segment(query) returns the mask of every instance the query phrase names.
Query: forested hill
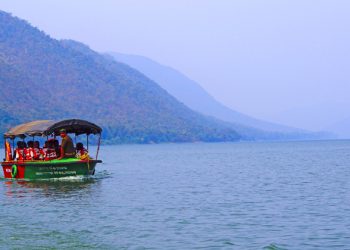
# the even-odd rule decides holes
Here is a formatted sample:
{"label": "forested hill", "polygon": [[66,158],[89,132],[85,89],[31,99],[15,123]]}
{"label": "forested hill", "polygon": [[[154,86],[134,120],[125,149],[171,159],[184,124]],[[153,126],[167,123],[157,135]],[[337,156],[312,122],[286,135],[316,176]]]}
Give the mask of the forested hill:
{"label": "forested hill", "polygon": [[53,119],[78,118],[90,120],[104,127],[104,138],[106,142],[117,143],[185,142],[198,141],[233,141],[239,139],[239,135],[229,124],[207,117],[193,111],[179,102],[154,82],[136,70],[124,64],[113,61],[83,46],[74,47],[74,42],[60,41],[51,38],[43,32],[24,21],[0,10],[0,86],[2,93],[0,100],[1,132],[11,125],[36,119]]}

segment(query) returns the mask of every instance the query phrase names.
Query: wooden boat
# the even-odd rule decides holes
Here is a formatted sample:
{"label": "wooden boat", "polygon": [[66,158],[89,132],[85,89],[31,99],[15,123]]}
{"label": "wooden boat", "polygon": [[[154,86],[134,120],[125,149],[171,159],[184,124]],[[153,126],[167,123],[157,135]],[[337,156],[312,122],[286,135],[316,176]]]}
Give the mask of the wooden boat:
{"label": "wooden boat", "polygon": [[[56,178],[74,176],[86,176],[93,175],[95,172],[96,163],[103,163],[98,157],[102,129],[95,124],[84,120],[73,119],[59,121],[45,120],[34,121],[19,125],[9,130],[4,134],[5,148],[5,158],[1,165],[2,165],[5,178],[24,179],[39,179]],[[29,137],[34,139],[36,136],[43,137],[47,139],[50,137],[56,137],[61,129],[65,129],[68,135],[69,134],[77,136],[85,134],[86,138],[87,150],[89,145],[89,136],[94,135],[98,136],[98,144],[95,158],[88,157],[84,159],[73,158],[55,159],[46,161],[44,160],[14,160],[12,154],[14,151],[15,140],[24,140]],[[12,150],[10,145],[12,141]]]}

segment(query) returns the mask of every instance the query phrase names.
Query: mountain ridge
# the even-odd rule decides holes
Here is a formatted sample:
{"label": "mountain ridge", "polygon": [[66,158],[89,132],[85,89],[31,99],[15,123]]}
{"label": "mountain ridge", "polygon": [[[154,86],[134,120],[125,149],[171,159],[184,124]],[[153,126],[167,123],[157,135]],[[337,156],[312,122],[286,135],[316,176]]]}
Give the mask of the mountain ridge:
{"label": "mountain ridge", "polygon": [[231,109],[220,103],[207,92],[197,83],[171,67],[160,64],[153,60],[143,56],[109,52],[103,54],[107,57],[110,57],[117,61],[125,63],[135,68],[157,83],[163,88],[180,101],[192,109],[205,115],[208,115],[227,122],[231,123],[235,130],[242,135],[243,138],[249,140],[289,140],[312,139],[325,139],[332,138],[335,136],[327,132],[312,132],[287,126],[277,124],[260,120],[246,115]]}
{"label": "mountain ridge", "polygon": [[144,56],[126,54],[114,52],[106,52],[105,54],[111,55],[116,60],[127,64],[135,68],[156,82],[181,102],[198,112],[216,117],[225,121],[237,123],[258,129],[273,132],[311,132],[305,130],[265,121],[252,117],[231,109],[222,104],[213,97],[197,83],[175,69],[169,66],[163,65],[155,61]]}

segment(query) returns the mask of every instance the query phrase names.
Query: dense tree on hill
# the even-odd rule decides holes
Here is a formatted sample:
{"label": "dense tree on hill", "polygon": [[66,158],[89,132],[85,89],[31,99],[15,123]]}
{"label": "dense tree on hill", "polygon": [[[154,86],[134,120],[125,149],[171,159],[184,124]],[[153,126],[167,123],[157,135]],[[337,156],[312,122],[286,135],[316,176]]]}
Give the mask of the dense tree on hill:
{"label": "dense tree on hill", "polygon": [[0,86],[2,93],[0,100],[0,111],[2,115],[1,126],[2,131],[11,125],[36,119],[52,119],[79,118],[91,120],[101,125],[104,129],[104,140],[115,143],[135,142],[139,143],[162,142],[217,141],[231,141],[236,140],[240,137],[229,124],[198,114],[179,102],[154,82],[136,70],[122,63],[115,62],[99,54],[80,44],[69,41],[59,41],[51,38],[43,32],[23,21],[4,12],[0,12]]}

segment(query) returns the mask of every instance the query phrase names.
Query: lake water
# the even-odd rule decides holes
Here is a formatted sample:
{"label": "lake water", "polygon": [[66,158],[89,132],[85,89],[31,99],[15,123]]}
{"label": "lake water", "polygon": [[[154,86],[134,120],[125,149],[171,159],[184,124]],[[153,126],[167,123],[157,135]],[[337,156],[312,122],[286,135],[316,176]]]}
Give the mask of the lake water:
{"label": "lake water", "polygon": [[101,157],[105,162],[99,165],[93,178],[85,179],[74,178],[70,180],[25,182],[0,180],[0,248],[47,249],[77,248],[96,249],[350,249],[350,141],[324,141],[320,142],[186,144],[107,146],[101,148]]}

